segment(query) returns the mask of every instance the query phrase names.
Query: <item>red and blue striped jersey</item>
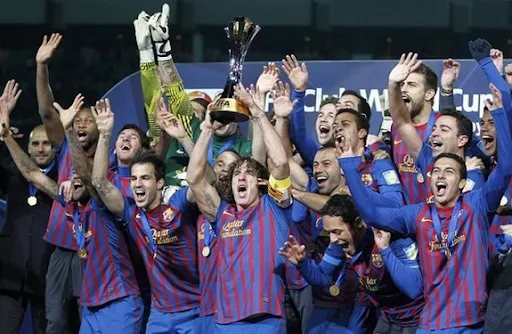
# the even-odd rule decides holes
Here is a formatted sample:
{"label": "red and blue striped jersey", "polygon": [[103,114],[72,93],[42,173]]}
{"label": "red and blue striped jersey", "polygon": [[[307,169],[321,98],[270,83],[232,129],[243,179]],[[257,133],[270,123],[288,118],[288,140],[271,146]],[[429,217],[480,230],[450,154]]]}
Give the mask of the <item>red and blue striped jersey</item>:
{"label": "red and blue striped jersey", "polygon": [[[406,204],[413,204],[425,201],[430,187],[422,175],[418,177],[418,171],[414,160],[411,156],[405,143],[394,126],[391,129],[392,142],[393,160],[398,170],[401,182],[403,187]],[[440,114],[432,111],[429,120],[429,122],[422,125],[414,125],[423,143],[427,143],[431,133],[427,133],[428,124],[436,121]],[[418,179],[424,182],[419,182]]]}
{"label": "red and blue striped jersey", "polygon": [[[74,250],[78,250],[78,246],[75,239],[73,237],[73,233],[71,229],[72,225],[66,224],[66,216],[64,207],[57,201],[54,201],[52,206],[46,231],[44,238],[44,240],[54,245],[68,249]],[[57,183],[59,184],[71,178],[74,169],[68,144],[66,139],[64,139],[59,149],[56,153],[56,159],[58,166],[58,176]]]}
{"label": "red and blue striped jersey", "polygon": [[[198,264],[201,300],[200,303],[200,316],[207,316],[212,315],[217,312],[216,297],[217,285],[218,249],[215,231],[212,226],[203,215],[200,215],[197,220],[197,226]],[[202,254],[203,247],[205,246],[205,226],[208,226],[208,230],[210,231],[210,252],[209,256],[205,257]]]}
{"label": "red and blue striped jersey", "polygon": [[[397,324],[403,327],[416,327],[418,323],[424,304],[424,300],[422,295],[414,299],[410,298],[401,291],[397,286],[392,277],[380,251],[373,239],[373,233],[369,232],[368,237],[363,250],[350,259],[351,265],[357,273],[359,281],[361,287],[374,305],[382,310],[382,317],[389,322]],[[398,239],[391,242],[388,248],[401,260],[409,265],[413,265],[418,269],[417,256],[417,248],[413,241],[409,239]],[[421,281],[419,283],[421,287]]]}
{"label": "red and blue striped jersey", "polygon": [[[136,243],[145,264],[151,288],[151,307],[161,312],[170,313],[184,311],[199,307],[200,301],[199,278],[197,266],[197,242],[196,233],[197,211],[196,207],[187,201],[186,195],[189,188],[183,188],[174,193],[171,197],[168,204],[159,204],[154,210],[142,212],[142,208],[137,207],[133,199],[129,197],[124,197],[124,207],[123,220],[128,223],[128,228]],[[150,243],[144,228],[143,215],[147,217],[153,242]],[[151,244],[156,245],[156,254],[151,248]]]}
{"label": "red and blue striped jersey", "polygon": [[[301,289],[309,285],[305,279],[301,275],[299,270],[290,262],[286,260],[285,275],[285,284],[288,290],[296,290]],[[311,225],[299,223],[300,224],[290,224],[290,229],[289,234],[294,236],[297,240],[299,244],[303,245],[307,245],[311,238]]]}
{"label": "red and blue striped jersey", "polygon": [[80,213],[75,217],[81,221],[75,225],[83,227],[85,239],[85,248],[88,256],[82,261],[83,278],[80,299],[82,305],[90,307],[102,305],[129,295],[139,296],[139,289],[134,279],[134,270],[128,254],[127,246],[122,234],[119,230],[115,218],[107,209],[101,208],[92,200],[85,206],[80,206],[75,202],[66,203],[62,200],[61,204],[65,209],[67,220],[72,228],[73,233],[72,237],[76,238],[73,217],[76,209]]}
{"label": "red and blue striped jersey", "polygon": [[217,246],[219,255],[218,260],[217,303],[218,311],[215,317],[215,322],[221,324],[228,324],[260,314],[268,314],[284,318],[284,257],[279,254],[279,249],[288,238],[289,228],[288,222],[291,221],[291,208],[284,209],[278,206],[270,196],[264,195],[259,199],[258,203],[241,211],[237,211],[235,206],[222,201],[219,207],[216,219]]}

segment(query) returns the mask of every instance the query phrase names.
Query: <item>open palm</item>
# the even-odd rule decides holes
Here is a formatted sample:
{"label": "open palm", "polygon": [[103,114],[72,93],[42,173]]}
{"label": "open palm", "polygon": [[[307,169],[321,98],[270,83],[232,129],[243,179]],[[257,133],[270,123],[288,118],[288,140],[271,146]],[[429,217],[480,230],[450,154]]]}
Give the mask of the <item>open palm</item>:
{"label": "open palm", "polygon": [[422,61],[417,59],[419,54],[409,52],[411,53],[406,54],[402,54],[398,64],[393,68],[389,75],[389,81],[391,82],[398,83],[403,82],[407,78],[409,74],[417,69],[421,65]]}

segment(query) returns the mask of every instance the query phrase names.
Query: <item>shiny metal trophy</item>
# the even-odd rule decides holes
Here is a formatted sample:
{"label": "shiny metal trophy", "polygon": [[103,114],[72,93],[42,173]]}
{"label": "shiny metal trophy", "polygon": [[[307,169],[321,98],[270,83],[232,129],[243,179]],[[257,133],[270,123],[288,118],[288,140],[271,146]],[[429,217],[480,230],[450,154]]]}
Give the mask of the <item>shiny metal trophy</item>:
{"label": "shiny metal trophy", "polygon": [[230,47],[229,51],[230,55],[230,69],[227,81],[221,97],[215,103],[211,110],[210,115],[212,119],[223,123],[238,122],[243,122],[248,120],[250,116],[250,112],[244,104],[233,97],[234,91],[233,87],[241,81],[243,64],[250,45],[252,41],[261,28],[247,17],[235,17],[224,30],[230,43]]}

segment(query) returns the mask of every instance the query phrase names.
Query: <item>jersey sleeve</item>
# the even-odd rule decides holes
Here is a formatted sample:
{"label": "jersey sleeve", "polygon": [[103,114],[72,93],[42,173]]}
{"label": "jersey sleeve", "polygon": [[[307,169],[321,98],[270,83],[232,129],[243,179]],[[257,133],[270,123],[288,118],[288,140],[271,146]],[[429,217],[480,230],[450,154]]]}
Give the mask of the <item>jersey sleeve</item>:
{"label": "jersey sleeve", "polygon": [[[376,207],[383,207],[398,208],[402,203],[401,192],[393,192],[400,196],[394,196],[392,191],[388,194],[381,194],[374,191],[369,187],[366,187],[361,180],[358,171],[358,167],[361,161],[361,157],[340,158],[340,162],[345,174],[345,178],[350,190],[352,197],[360,215],[364,221],[368,222],[373,220],[374,211],[372,210]],[[381,179],[379,182],[390,184],[388,190],[392,190],[399,181],[393,167],[386,175],[379,175],[377,179]],[[379,169],[378,164],[376,169]]]}
{"label": "jersey sleeve", "polygon": [[156,125],[155,120],[156,106],[156,102],[161,96],[161,88],[160,83],[157,72],[156,64],[153,62],[149,63],[140,63],[141,84],[142,88],[145,109],[149,125],[150,134],[155,138],[160,138],[161,134],[161,129]]}
{"label": "jersey sleeve", "polygon": [[329,245],[320,263],[316,264],[314,260],[308,259],[298,264],[297,267],[302,275],[311,285],[321,287],[326,287],[332,284],[333,276],[337,270],[345,265],[345,260],[343,251],[341,245],[330,244]]}
{"label": "jersey sleeve", "polygon": [[131,225],[133,217],[136,207],[135,200],[134,202],[133,198],[127,197],[123,197],[124,203],[124,209],[122,219],[123,222],[128,225]]}
{"label": "jersey sleeve", "polygon": [[304,160],[307,166],[312,166],[316,152],[318,151],[318,146],[311,137],[306,128],[305,111],[304,113],[305,103],[305,92],[298,92],[293,89],[291,100],[298,100],[298,102],[292,111],[289,131],[291,140],[296,147],[303,160]]}
{"label": "jersey sleeve", "polygon": [[507,83],[499,73],[498,70],[494,64],[491,57],[487,57],[477,62],[489,82],[494,84],[501,93],[502,95],[503,105],[507,113],[507,122],[512,128],[512,99],[509,85]]}
{"label": "jersey sleeve", "polygon": [[482,170],[478,169],[474,169],[476,170],[472,170],[468,171],[467,179],[466,181],[466,185],[463,190],[463,194],[464,193],[474,190],[479,189],[485,184],[485,176]]}
{"label": "jersey sleeve", "polygon": [[373,161],[372,171],[371,171],[373,179],[377,180],[378,189],[380,194],[384,197],[389,200],[389,206],[397,207],[404,204],[403,197],[403,189],[394,165],[391,159],[381,159]]}
{"label": "jersey sleeve", "polygon": [[410,298],[414,299],[421,295],[423,291],[423,279],[418,261],[418,249],[416,244],[412,240],[407,238],[408,239],[399,239],[392,242],[389,247],[380,251],[383,261],[395,284],[402,292]]}

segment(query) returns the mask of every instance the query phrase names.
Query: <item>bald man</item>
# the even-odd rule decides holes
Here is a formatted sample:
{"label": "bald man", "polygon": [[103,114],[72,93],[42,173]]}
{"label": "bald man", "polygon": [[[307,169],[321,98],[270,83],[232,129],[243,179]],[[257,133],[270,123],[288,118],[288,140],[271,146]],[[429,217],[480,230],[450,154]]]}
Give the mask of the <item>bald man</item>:
{"label": "bald man", "polygon": [[[44,333],[46,325],[44,300],[46,279],[46,273],[50,257],[54,247],[43,240],[53,200],[42,192],[38,191],[29,183],[25,179],[18,170],[14,172],[0,165],[0,189],[8,195],[7,214],[4,226],[0,231],[0,316],[1,332],[7,334],[18,333],[27,305],[31,303],[33,329],[33,333]],[[9,144],[9,150],[19,170],[34,168],[38,168],[53,179],[57,179],[57,167],[54,162],[54,153],[44,127],[41,125],[34,128],[29,137],[28,152],[31,160],[36,166],[29,167],[29,160],[20,155],[21,150],[17,144],[13,149]],[[0,150],[5,151],[5,144],[0,144]]]}

